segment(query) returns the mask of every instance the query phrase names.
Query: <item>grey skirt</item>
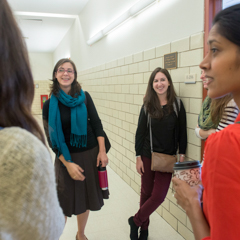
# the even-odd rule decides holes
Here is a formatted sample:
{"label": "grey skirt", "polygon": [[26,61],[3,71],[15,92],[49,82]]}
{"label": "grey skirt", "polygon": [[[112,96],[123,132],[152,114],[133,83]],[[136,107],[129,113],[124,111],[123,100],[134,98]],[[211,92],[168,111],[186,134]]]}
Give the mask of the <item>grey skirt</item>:
{"label": "grey skirt", "polygon": [[80,166],[84,171],[83,173],[86,177],[84,181],[73,180],[70,176],[66,168],[56,156],[55,163],[55,169],[57,188],[58,198],[62,209],[65,216],[71,217],[72,214],[77,215],[83,213],[87,210],[95,211],[100,210],[103,205],[103,198],[107,199],[109,194],[108,190],[102,191],[99,185],[98,173],[96,165],[98,152],[98,146],[94,148],[83,152],[75,153],[71,153],[72,161]]}

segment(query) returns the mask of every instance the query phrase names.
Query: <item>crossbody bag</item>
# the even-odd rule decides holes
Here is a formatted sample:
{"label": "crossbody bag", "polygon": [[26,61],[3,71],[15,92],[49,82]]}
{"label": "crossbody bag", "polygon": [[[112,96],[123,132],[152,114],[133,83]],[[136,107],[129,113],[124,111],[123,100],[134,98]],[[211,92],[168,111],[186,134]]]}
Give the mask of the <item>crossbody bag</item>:
{"label": "crossbody bag", "polygon": [[[176,155],[172,155],[155,152],[153,150],[152,135],[151,122],[151,118],[149,114],[148,115],[148,121],[150,137],[151,158],[151,170],[154,171],[166,172],[173,173],[174,171],[173,169],[174,165],[177,161],[177,157]],[[177,100],[175,100],[175,105],[176,109],[175,111],[178,119],[179,107]],[[175,138],[176,138],[176,134],[175,133]],[[174,139],[176,140],[178,139]]]}

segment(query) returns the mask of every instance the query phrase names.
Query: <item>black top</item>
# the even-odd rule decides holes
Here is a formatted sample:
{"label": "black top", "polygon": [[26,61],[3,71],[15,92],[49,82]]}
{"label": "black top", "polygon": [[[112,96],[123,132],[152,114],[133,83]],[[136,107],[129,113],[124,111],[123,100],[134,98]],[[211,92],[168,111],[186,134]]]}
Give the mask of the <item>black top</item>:
{"label": "black top", "polygon": [[[87,145],[88,146],[79,148],[75,146],[71,146],[70,144],[71,124],[71,108],[66,106],[59,101],[58,102],[60,113],[62,125],[63,132],[65,139],[65,141],[67,145],[70,152],[71,153],[80,152],[88,150],[93,148],[98,145],[97,137],[100,136],[104,136],[102,124],[92,99],[89,93],[85,91],[85,95],[86,99],[85,101],[87,109],[88,114],[87,129]],[[52,146],[50,140],[48,129],[48,123],[49,107],[50,99],[48,99],[44,104],[42,113],[43,117],[43,121],[45,133],[50,147],[52,148]],[[57,155],[57,150],[53,149],[53,150]]]}
{"label": "black top", "polygon": [[[169,114],[168,115],[167,105],[163,106],[164,117],[160,121],[159,119],[151,118],[152,137],[153,147],[153,151],[166,154],[175,155],[178,147],[179,147],[179,154],[185,154],[187,145],[186,117],[185,109],[181,100],[180,102],[180,109],[177,117],[175,111]],[[144,110],[144,106],[142,106],[140,113],[137,130],[136,131],[135,142],[135,146],[136,156],[142,155],[151,159],[150,139],[149,128],[147,125],[147,114]]]}

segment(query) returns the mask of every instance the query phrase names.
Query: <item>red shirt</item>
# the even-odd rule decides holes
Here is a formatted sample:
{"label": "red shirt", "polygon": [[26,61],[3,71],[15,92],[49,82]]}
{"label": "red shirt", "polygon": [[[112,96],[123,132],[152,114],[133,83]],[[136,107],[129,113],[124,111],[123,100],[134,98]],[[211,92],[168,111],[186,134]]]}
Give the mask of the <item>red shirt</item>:
{"label": "red shirt", "polygon": [[[205,152],[205,160],[202,171],[202,180],[204,188],[203,195],[203,210],[210,227],[210,237],[204,238],[204,240],[240,240],[240,124],[236,124],[230,125],[220,132],[210,135],[206,143]],[[235,121],[240,121],[240,113]]]}

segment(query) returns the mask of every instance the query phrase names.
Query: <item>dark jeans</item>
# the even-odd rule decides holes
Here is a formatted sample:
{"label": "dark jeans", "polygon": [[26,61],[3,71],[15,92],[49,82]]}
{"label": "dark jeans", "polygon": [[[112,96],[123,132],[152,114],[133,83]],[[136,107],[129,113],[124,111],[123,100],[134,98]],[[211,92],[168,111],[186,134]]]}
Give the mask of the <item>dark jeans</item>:
{"label": "dark jeans", "polygon": [[160,205],[164,200],[168,191],[172,175],[171,173],[156,172],[152,171],[151,170],[151,159],[148,158],[144,156],[141,156],[142,158],[143,163],[144,167],[144,173],[141,178],[141,189],[140,204],[140,208],[134,217],[134,221],[136,225],[141,227],[142,231],[148,229],[149,223],[149,217]]}

